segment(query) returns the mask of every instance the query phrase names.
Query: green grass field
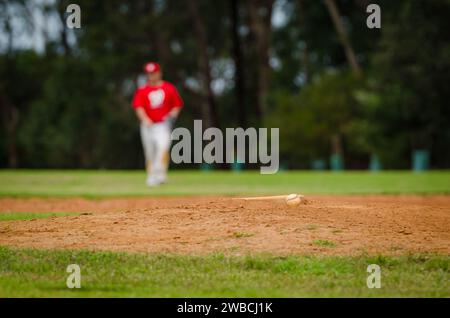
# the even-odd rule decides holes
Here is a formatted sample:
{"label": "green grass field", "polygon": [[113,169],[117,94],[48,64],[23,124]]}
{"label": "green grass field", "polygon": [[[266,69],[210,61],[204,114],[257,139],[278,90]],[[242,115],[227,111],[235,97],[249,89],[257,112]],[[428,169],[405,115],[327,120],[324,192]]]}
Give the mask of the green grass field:
{"label": "green grass field", "polygon": [[233,173],[222,171],[207,172],[189,171],[181,171],[171,172],[169,176],[169,183],[158,188],[149,189],[144,186],[145,176],[144,171],[63,171],[41,170],[0,170],[0,196],[73,196],[96,197],[131,196],[164,195],[231,195],[289,193],[296,192],[308,194],[450,194],[450,171],[439,171],[423,173],[400,172],[396,171],[376,173],[364,172],[328,172],[286,171],[273,175],[260,175],[258,171],[250,172]]}
{"label": "green grass field", "polygon": [[[449,268],[450,261],[447,257],[426,255],[395,257],[322,257],[306,256],[276,257],[265,255],[238,257],[226,257],[222,255],[213,255],[202,257],[167,255],[153,255],[73,251],[55,251],[15,250],[0,247],[0,297],[212,297],[384,297],[414,296],[421,297],[450,297]],[[79,264],[81,271],[81,289],[67,289],[66,284],[67,275],[66,268],[71,263]],[[378,264],[382,268],[381,289],[368,289],[366,282],[368,275],[366,271],[369,264]]]}
{"label": "green grass field", "polygon": [[[428,255],[378,256],[330,257],[311,255],[283,257],[268,255],[225,256],[221,255],[191,256],[152,254],[132,254],[104,252],[30,250],[0,247],[0,297],[242,297],[450,297],[450,257],[446,255]],[[263,176],[255,172],[236,173],[183,171],[170,173],[170,183],[159,188],[149,189],[144,186],[145,174],[139,171],[20,171],[2,170],[0,174],[0,197],[62,197],[81,196],[90,198],[165,195],[219,195],[299,193],[314,194],[450,194],[450,172],[444,171],[415,174],[408,172],[385,172],[373,174],[366,172],[321,173],[309,172],[284,172],[271,176]],[[66,266],[74,263],[81,266],[82,288],[70,290],[66,286]],[[366,287],[367,266],[373,263],[382,267],[382,289],[370,289]],[[34,214],[8,212],[0,212],[0,222],[36,218]],[[317,246],[330,246],[329,241],[316,241]],[[45,213],[41,217],[52,217],[57,215]]]}

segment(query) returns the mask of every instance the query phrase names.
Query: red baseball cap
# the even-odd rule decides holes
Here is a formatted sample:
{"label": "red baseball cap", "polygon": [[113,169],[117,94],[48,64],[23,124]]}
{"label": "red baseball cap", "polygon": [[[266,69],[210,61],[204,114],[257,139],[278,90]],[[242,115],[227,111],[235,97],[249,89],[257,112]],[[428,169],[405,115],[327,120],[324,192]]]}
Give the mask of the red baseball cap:
{"label": "red baseball cap", "polygon": [[161,68],[159,64],[155,62],[149,62],[144,65],[144,71],[147,73],[152,73],[159,72]]}

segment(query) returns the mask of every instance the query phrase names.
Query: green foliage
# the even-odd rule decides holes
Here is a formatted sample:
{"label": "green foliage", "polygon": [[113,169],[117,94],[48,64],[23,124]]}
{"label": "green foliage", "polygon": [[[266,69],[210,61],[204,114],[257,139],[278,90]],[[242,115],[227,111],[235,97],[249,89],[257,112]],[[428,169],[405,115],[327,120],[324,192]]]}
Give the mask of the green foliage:
{"label": "green foliage", "polygon": [[387,165],[391,167],[407,167],[412,149],[427,149],[431,151],[431,155],[436,166],[447,166],[450,162],[450,148],[442,146],[450,144],[450,108],[448,104],[450,97],[450,92],[447,86],[450,81],[450,45],[447,34],[441,31],[450,29],[450,22],[448,18],[450,11],[450,2],[438,0],[405,2],[398,11],[385,13],[382,35],[377,52],[373,57],[374,78],[376,82],[376,91],[379,95],[380,100],[373,117],[379,137],[375,144]]}
{"label": "green foliage", "polygon": [[[282,158],[289,160],[289,164],[294,167],[308,167],[312,160],[319,158],[329,158],[332,152],[331,145],[331,138],[336,135],[340,136],[344,141],[349,151],[349,157],[357,156],[359,150],[355,142],[358,138],[358,121],[362,112],[355,96],[356,92],[363,84],[351,75],[332,72],[315,79],[313,83],[302,89],[298,96],[289,96],[282,92],[274,94],[272,102],[275,106],[267,121],[269,126],[280,128],[280,150]],[[348,153],[344,149],[344,154]]]}
{"label": "green foliage", "polygon": [[[449,93],[450,51],[448,40],[450,5],[449,0],[379,1],[382,11],[382,26],[380,30],[368,29],[365,24],[367,15],[362,1],[336,1],[352,46],[363,70],[363,78],[355,79],[350,73],[344,50],[323,1],[276,1],[276,5],[284,15],[282,23],[271,28],[270,39],[271,68],[269,94],[269,111],[263,120],[258,119],[255,111],[257,62],[255,47],[255,34],[249,32],[250,22],[247,1],[239,1],[238,19],[239,39],[242,49],[243,96],[246,118],[244,125],[260,126],[264,124],[281,128],[281,148],[283,160],[291,168],[310,168],[312,160],[321,159],[327,161],[332,152],[331,137],[341,140],[346,168],[367,168],[370,156],[375,153],[387,168],[410,168],[411,151],[424,148],[431,152],[431,166],[438,168],[450,167]],[[193,29],[187,3],[176,0],[150,1],[131,1],[113,0],[106,2],[79,0],[82,11],[82,29],[68,32],[73,41],[64,42],[63,30],[50,23],[58,37],[46,40],[43,52],[27,51],[6,41],[0,49],[0,100],[2,125],[0,131],[0,166],[13,166],[17,160],[20,167],[87,168],[142,168],[143,162],[137,122],[130,105],[132,94],[137,85],[142,63],[149,60],[158,60],[162,64],[165,78],[177,85],[187,105],[177,125],[191,128],[192,120],[204,116],[205,95],[197,88],[202,78],[198,61],[200,45]],[[237,127],[237,110],[230,2],[198,0],[201,15],[205,24],[205,36],[214,84],[221,83],[221,89],[215,96],[222,127]],[[32,21],[27,18],[28,6],[40,4],[31,1],[13,0],[0,3],[0,22],[3,38],[14,37],[8,6],[15,6],[15,18],[22,22],[26,33],[33,29]],[[60,0],[44,8],[49,15],[62,15],[70,1]]]}
{"label": "green foliage", "polygon": [[136,122],[132,111],[128,105],[115,99],[100,81],[92,80],[98,77],[94,68],[89,64],[81,64],[76,60],[61,59],[53,62],[55,69],[48,77],[45,83],[41,99],[31,104],[26,124],[18,134],[23,148],[25,158],[30,158],[22,164],[33,167],[99,167],[103,168],[114,167],[120,167],[124,168],[135,166],[141,161],[137,151],[134,155],[123,150],[125,146],[139,148],[139,139]]}

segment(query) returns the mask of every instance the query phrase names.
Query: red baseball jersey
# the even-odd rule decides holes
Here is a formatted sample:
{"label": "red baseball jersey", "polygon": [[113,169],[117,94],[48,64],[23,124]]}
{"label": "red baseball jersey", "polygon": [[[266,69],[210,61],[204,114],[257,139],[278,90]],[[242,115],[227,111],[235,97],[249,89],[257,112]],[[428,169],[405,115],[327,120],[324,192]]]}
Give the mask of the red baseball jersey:
{"label": "red baseball jersey", "polygon": [[175,86],[170,83],[164,81],[160,86],[151,86],[147,84],[137,89],[132,102],[133,109],[136,109],[140,107],[144,108],[145,112],[153,122],[159,122],[163,121],[169,112],[174,108],[179,108],[183,107],[183,102]]}

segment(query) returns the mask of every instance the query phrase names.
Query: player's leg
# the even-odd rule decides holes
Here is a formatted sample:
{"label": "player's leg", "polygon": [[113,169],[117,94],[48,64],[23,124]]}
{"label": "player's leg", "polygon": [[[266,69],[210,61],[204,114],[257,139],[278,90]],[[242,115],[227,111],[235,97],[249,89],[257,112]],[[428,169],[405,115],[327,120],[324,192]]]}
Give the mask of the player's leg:
{"label": "player's leg", "polygon": [[153,163],[153,172],[159,183],[165,182],[167,178],[167,172],[169,164],[170,159],[169,154],[171,129],[169,124],[165,122],[155,124],[154,129],[154,134],[156,146],[155,149],[155,159]]}
{"label": "player's leg", "polygon": [[155,154],[155,145],[152,134],[152,130],[151,127],[142,124],[140,128],[141,136],[142,143],[144,151],[146,168],[147,174],[147,181],[146,181],[148,185],[151,185],[152,181],[152,175],[153,165]]}

